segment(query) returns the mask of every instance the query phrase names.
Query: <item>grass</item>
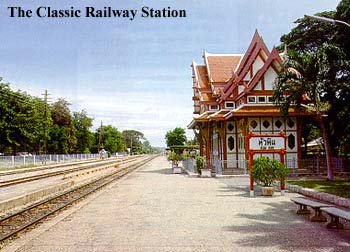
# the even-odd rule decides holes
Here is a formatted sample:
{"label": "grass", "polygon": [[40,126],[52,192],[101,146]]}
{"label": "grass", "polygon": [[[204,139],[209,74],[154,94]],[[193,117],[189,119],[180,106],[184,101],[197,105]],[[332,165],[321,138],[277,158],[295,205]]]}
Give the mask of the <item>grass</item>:
{"label": "grass", "polygon": [[311,188],[315,190],[320,192],[324,192],[336,195],[342,197],[346,198],[350,198],[350,181],[332,181],[312,180],[308,181],[304,180],[302,181],[288,181],[288,184],[297,185],[307,188]]}

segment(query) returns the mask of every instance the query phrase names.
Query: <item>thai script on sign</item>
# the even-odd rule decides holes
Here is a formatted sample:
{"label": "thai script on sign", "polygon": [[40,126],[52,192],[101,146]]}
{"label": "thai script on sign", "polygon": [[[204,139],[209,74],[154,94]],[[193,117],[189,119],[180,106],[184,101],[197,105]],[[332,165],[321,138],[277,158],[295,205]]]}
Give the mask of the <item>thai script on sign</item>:
{"label": "thai script on sign", "polygon": [[259,146],[264,147],[270,147],[274,148],[274,147],[276,143],[275,139],[274,139],[270,137],[265,138],[261,137],[259,141]]}
{"label": "thai script on sign", "polygon": [[260,137],[251,137],[249,141],[250,149],[253,150],[269,150],[280,149],[284,149],[284,138],[282,137],[277,136],[275,137],[264,137],[258,136]]}

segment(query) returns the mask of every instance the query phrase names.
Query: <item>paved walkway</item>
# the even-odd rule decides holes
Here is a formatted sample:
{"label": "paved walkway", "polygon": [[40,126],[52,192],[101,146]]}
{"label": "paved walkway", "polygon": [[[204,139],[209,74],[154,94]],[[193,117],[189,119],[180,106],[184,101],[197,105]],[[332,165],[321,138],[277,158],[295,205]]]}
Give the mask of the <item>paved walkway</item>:
{"label": "paved walkway", "polygon": [[74,207],[56,218],[5,247],[3,251],[49,252],[64,251],[70,252],[97,251],[120,251],[151,252],[166,251],[179,252],[196,251],[200,252],[213,251],[236,251],[240,252],[251,251],[268,252],[289,251],[350,251],[350,233],[349,224],[344,231],[327,230],[325,224],[311,223],[303,216],[295,215],[296,206],[288,199],[296,195],[288,193],[284,196],[277,195],[273,198],[257,197],[249,197],[248,178],[212,179],[190,178],[184,175],[172,175],[169,164],[164,157],[160,157],[89,200]]}

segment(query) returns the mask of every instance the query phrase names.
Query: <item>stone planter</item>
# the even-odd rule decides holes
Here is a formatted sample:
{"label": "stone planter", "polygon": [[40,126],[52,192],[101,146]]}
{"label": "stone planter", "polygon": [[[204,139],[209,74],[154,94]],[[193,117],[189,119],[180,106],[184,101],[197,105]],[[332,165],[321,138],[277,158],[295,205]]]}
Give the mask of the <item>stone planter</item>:
{"label": "stone planter", "polygon": [[182,167],[175,166],[177,167],[173,167],[173,174],[181,174],[182,172]]}
{"label": "stone planter", "polygon": [[274,187],[269,186],[267,187],[268,186],[263,186],[262,189],[262,195],[265,196],[273,196],[274,192]]}
{"label": "stone planter", "polygon": [[201,177],[211,177],[211,169],[201,169]]}

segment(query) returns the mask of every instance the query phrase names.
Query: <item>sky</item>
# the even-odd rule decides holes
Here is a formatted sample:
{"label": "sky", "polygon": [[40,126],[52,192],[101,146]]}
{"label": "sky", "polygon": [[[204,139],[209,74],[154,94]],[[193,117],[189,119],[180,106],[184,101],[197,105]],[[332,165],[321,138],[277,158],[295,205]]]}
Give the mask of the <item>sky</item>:
{"label": "sky", "polygon": [[[192,59],[201,64],[204,49],[210,53],[245,53],[257,28],[269,49],[280,43],[280,37],[295,27],[294,21],[306,14],[313,14],[324,11],[335,10],[340,1],[326,0],[295,0],[291,1],[277,0],[183,0],[179,1],[159,0],[138,1],[134,0],[26,0],[0,0],[0,75],[15,90],[19,89],[35,96],[42,96],[46,89],[50,95],[50,102],[54,102],[61,97],[71,103],[71,111],[86,110],[89,116],[95,119],[93,129],[99,128],[102,120],[103,125],[112,125],[120,130],[131,129],[142,131],[153,146],[165,146],[165,133],[177,127],[187,128],[193,117],[191,65]],[[158,9],[169,8],[186,10],[186,18],[143,18],[137,14],[133,21],[125,18],[40,18],[34,15],[30,18],[10,17],[9,6],[14,6],[35,12],[38,7],[43,6],[55,9],[67,9],[71,8],[84,10],[89,5],[97,9],[110,6],[114,9],[136,9],[139,13],[143,6]],[[191,131],[187,129],[187,137],[193,137]]]}

